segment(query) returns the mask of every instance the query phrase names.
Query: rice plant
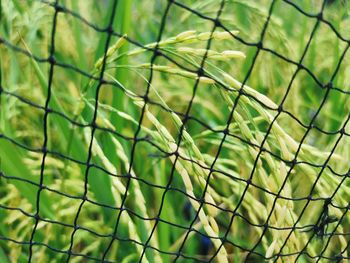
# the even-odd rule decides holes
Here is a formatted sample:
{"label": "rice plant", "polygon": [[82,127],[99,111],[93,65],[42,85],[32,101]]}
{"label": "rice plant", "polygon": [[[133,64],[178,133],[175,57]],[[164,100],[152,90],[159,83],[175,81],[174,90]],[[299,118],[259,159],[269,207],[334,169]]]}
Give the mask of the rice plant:
{"label": "rice plant", "polygon": [[84,1],[80,0],[38,1],[0,0],[0,262],[170,262],[174,261],[185,262],[323,262],[349,259],[349,162],[350,48],[350,1],[228,0],[135,1],[129,0]]}

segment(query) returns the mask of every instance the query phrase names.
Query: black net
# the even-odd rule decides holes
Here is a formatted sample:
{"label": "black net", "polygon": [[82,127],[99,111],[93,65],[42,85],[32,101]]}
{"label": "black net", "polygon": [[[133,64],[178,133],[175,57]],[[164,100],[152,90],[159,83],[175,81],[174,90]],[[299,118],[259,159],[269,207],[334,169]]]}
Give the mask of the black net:
{"label": "black net", "polygon": [[0,262],[31,262],[63,261],[84,262],[96,261],[107,262],[223,262],[298,261],[302,262],[337,261],[349,259],[349,170],[350,66],[349,3],[345,1],[300,1],[280,0],[242,1],[238,0],[196,1],[184,0],[132,1],[21,1],[1,1],[1,19],[0,52],[1,56],[0,187]]}

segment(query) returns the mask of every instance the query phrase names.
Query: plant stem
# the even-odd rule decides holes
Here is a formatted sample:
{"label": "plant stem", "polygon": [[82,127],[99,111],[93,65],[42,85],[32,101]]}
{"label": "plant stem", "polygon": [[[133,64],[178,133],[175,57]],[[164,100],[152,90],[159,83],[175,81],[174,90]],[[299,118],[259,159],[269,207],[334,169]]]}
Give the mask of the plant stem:
{"label": "plant stem", "polygon": [[[119,0],[117,7],[116,27],[116,31],[121,34],[128,34],[130,29],[131,21],[131,12],[132,0]],[[122,91],[118,89],[114,89],[113,91],[112,106],[118,110],[123,110],[124,99],[124,95]],[[121,68],[116,71],[115,76],[118,81],[124,86],[125,86],[128,79],[128,69]],[[112,115],[112,122],[115,126],[117,130],[120,130],[120,127],[122,127],[122,118]],[[128,43],[126,43],[117,51],[122,54],[123,53],[128,52]],[[124,65],[128,64],[128,56],[122,56],[119,61],[119,64]]]}

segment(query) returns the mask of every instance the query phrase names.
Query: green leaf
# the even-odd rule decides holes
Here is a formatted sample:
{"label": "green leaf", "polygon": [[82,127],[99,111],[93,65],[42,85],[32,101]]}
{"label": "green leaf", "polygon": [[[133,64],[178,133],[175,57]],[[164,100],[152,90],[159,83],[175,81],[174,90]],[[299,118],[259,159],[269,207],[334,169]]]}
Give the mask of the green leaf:
{"label": "green leaf", "polygon": [[[31,170],[27,167],[23,161],[24,155],[19,151],[17,147],[12,144],[4,139],[0,139],[0,150],[1,170],[6,174],[4,175],[14,176],[28,180],[38,183],[39,177],[32,174]],[[23,181],[15,180],[9,180],[9,182],[14,184],[21,194],[24,197],[36,208],[36,194],[38,190],[38,187]],[[40,205],[40,211],[43,216],[53,219],[54,217],[54,213],[51,206],[51,199],[47,196],[45,192],[41,192]]]}

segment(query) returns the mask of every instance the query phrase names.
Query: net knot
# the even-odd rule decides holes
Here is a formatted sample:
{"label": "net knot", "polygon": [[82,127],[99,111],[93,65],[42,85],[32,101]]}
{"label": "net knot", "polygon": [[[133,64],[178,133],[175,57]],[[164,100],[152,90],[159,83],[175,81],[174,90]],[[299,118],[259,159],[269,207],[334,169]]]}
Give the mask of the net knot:
{"label": "net knot", "polygon": [[325,198],[324,205],[325,206],[327,206],[331,203],[332,199],[333,198],[327,198],[326,200]]}
{"label": "net knot", "polygon": [[56,60],[54,56],[54,55],[51,54],[48,58],[48,62],[51,64],[56,64]]}
{"label": "net knot", "polygon": [[295,157],[294,159],[290,161],[290,163],[293,167],[294,166],[297,164],[297,160]]}
{"label": "net knot", "polygon": [[39,214],[37,213],[36,214],[35,213],[33,217],[35,217],[33,218],[39,221],[41,219]]}
{"label": "net knot", "polygon": [[162,52],[157,48],[155,48],[154,51],[154,57],[162,56]]}
{"label": "net knot", "polygon": [[337,255],[335,259],[337,259],[335,260],[339,262],[343,260],[343,256],[344,255],[341,254]]}
{"label": "net knot", "polygon": [[229,134],[229,130],[230,129],[226,128],[222,131],[225,135],[228,135]]}
{"label": "net knot", "polygon": [[304,66],[300,63],[298,63],[297,66],[298,71],[304,69]]}
{"label": "net knot", "polygon": [[112,35],[114,32],[113,27],[114,26],[110,25],[104,30],[109,34]]}
{"label": "net knot", "polygon": [[207,203],[206,202],[205,198],[201,197],[202,198],[198,198],[198,203],[203,204]]}
{"label": "net knot", "polygon": [[96,125],[96,120],[93,120],[90,125],[93,129],[97,129],[98,127],[97,123]]}
{"label": "net knot", "polygon": [[330,82],[328,83],[323,87],[327,89],[332,89],[333,88],[333,84],[334,83]]}
{"label": "net knot", "polygon": [[54,6],[55,9],[57,13],[62,12],[64,12],[64,8],[60,5],[56,3]]}
{"label": "net knot", "polygon": [[220,241],[221,239],[222,244],[223,244],[227,243],[227,239],[226,236],[222,236],[224,237],[219,237]]}
{"label": "net knot", "polygon": [[215,19],[214,22],[215,27],[223,27],[223,26],[220,20],[219,19]]}
{"label": "net knot", "polygon": [[99,81],[101,85],[109,84],[108,83],[108,81],[102,78],[99,80]]}
{"label": "net knot", "polygon": [[204,72],[203,68],[199,68],[197,71],[198,78],[199,77],[200,77],[204,76]]}
{"label": "net knot", "polygon": [[263,49],[263,44],[260,40],[260,42],[258,42],[256,46],[257,46],[258,49]]}
{"label": "net knot", "polygon": [[143,95],[145,96],[142,96],[143,101],[146,103],[149,101],[149,98],[147,94]]}

